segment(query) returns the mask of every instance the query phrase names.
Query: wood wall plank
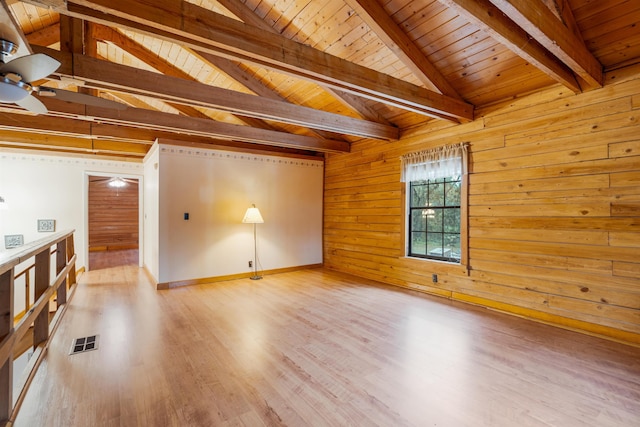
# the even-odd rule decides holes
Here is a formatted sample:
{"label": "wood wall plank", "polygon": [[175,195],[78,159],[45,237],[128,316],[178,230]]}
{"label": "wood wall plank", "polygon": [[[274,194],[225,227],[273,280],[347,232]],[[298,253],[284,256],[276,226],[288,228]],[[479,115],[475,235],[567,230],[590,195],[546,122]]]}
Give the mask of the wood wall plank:
{"label": "wood wall plank", "polygon": [[[352,143],[352,153],[329,155],[326,160],[325,223],[324,243],[325,265],[330,268],[395,285],[509,311],[562,325],[578,325],[592,333],[600,333],[604,326],[619,330],[621,334],[608,333],[640,344],[640,261],[638,254],[640,231],[640,118],[639,112],[640,73],[618,71],[603,88],[576,95],[555,88],[480,111],[476,121],[456,126],[432,124],[406,132],[400,141],[391,143],[363,140]],[[470,150],[469,203],[469,269],[459,265],[404,257],[404,190],[400,181],[400,156],[405,153],[457,142],[468,142]],[[438,274],[438,283],[432,283],[431,274]]]}
{"label": "wood wall plank", "polygon": [[138,222],[138,180],[127,180],[127,186],[117,189],[107,186],[110,178],[99,176],[90,176],[89,181],[89,250],[93,251],[123,249],[128,248],[138,248],[139,229]]}

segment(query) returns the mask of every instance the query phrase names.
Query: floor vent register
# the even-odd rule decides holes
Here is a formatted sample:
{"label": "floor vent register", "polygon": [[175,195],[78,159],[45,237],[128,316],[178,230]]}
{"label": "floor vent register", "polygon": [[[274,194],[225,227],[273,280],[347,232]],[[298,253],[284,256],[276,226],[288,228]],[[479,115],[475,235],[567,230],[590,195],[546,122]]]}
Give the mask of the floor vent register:
{"label": "floor vent register", "polygon": [[70,354],[71,355],[90,351],[98,349],[98,335],[93,335],[87,337],[77,338],[73,341]]}

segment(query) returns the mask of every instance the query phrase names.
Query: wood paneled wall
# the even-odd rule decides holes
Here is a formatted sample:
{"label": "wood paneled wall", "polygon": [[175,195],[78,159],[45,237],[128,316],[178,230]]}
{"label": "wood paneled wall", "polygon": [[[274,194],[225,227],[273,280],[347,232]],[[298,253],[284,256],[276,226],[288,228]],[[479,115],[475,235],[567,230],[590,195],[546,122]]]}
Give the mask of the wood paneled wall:
{"label": "wood paneled wall", "polygon": [[[558,87],[478,111],[475,122],[454,126],[438,123],[407,132],[399,142],[362,141],[354,144],[350,154],[330,154],[326,160],[324,257],[325,267],[393,284],[497,309],[640,345],[640,65],[608,73],[606,87],[577,95]],[[462,266],[404,257],[404,191],[400,179],[399,156],[407,152],[464,141],[470,143],[469,206],[469,270]],[[439,274],[438,283],[432,283],[432,273]]]}
{"label": "wood paneled wall", "polygon": [[90,176],[89,181],[89,250],[93,251],[138,248],[139,229],[138,224],[138,181],[134,179],[126,179],[127,186],[117,189],[108,186],[108,177]]}

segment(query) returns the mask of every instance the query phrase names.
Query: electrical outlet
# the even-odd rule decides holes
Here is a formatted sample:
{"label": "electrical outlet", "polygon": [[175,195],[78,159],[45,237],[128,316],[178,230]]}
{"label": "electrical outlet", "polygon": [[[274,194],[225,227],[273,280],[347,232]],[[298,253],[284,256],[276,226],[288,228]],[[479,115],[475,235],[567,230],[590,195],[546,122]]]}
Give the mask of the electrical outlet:
{"label": "electrical outlet", "polygon": [[251,268],[253,267],[253,261],[249,260],[251,261],[248,261],[248,267]]}
{"label": "electrical outlet", "polygon": [[433,283],[437,283],[438,282],[438,278],[437,274],[432,274],[432,281]]}

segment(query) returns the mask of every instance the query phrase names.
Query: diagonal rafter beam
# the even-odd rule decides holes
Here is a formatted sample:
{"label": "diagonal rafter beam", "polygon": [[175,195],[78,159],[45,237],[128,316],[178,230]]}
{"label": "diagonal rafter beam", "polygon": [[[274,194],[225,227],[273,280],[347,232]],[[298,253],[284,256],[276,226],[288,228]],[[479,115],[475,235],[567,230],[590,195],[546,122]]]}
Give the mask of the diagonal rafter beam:
{"label": "diagonal rafter beam", "polygon": [[60,23],[58,22],[53,24],[25,35],[30,45],[48,46],[48,47],[60,41]]}
{"label": "diagonal rafter beam", "polygon": [[[95,29],[93,33],[94,37],[103,41],[112,43],[163,74],[188,80],[197,81],[194,77],[164,59],[159,57],[144,46],[112,28],[98,24],[91,24]],[[249,126],[265,129],[277,130],[274,126],[262,120],[251,117],[236,114],[234,117]],[[174,103],[167,103],[173,108],[185,115],[192,117],[210,118],[206,115],[193,107]],[[331,138],[322,131],[305,129],[306,133],[312,136],[317,136],[322,138],[327,137]],[[284,102],[285,100],[281,98],[276,99]]]}
{"label": "diagonal rafter beam", "polygon": [[[284,99],[280,94],[268,88],[260,81],[239,67],[239,65],[228,59],[203,52],[194,52],[207,62],[213,65],[241,84],[259,95],[274,99]],[[364,119],[388,125],[391,125],[391,123],[364,103],[364,100],[360,97],[337,90],[325,85],[321,87],[334,98],[343,105]],[[277,34],[276,30],[270,26],[251,9],[244,3],[234,0],[215,0],[221,5],[245,23],[254,27]]]}
{"label": "diagonal rafter beam", "polygon": [[458,11],[460,15],[522,58],[528,61],[553,79],[562,84],[576,93],[581,93],[581,88],[573,72],[521,28],[511,20],[488,0],[438,0],[442,3]]}
{"label": "diagonal rafter beam", "polygon": [[590,88],[603,87],[603,67],[587,48],[583,42],[568,28],[564,25],[558,25],[559,21],[551,10],[540,0],[490,0],[494,5],[564,63],[576,74],[585,81]]}
{"label": "diagonal rafter beam", "polygon": [[430,89],[454,98],[462,99],[457,92],[427,58],[420,49],[393,20],[377,0],[344,0],[378,36],[383,42],[413,73],[418,79]]}
{"label": "diagonal rafter beam", "polygon": [[541,0],[556,17],[583,43],[582,36],[570,6],[567,0]]}
{"label": "diagonal rafter beam", "polygon": [[[192,76],[154,54],[143,46],[113,29],[99,24],[92,24],[93,28],[92,35],[95,38],[106,42],[110,42],[165,75],[196,81]],[[192,107],[174,103],[169,103],[170,106],[185,115],[192,117],[209,118],[207,115]],[[274,128],[261,120],[256,119],[249,117],[235,116],[247,125],[267,129],[272,129]]]}
{"label": "diagonal rafter beam", "polygon": [[[217,68],[239,83],[258,95],[266,98],[278,100],[286,100],[281,95],[269,88],[244,69],[239,66],[239,64],[225,58],[202,52],[197,52],[191,51],[206,62]],[[352,110],[366,120],[392,126],[392,124],[377,112],[365,104],[363,98],[347,93],[338,91],[324,87],[327,91],[346,107]]]}
{"label": "diagonal rafter beam", "polygon": [[[68,0],[66,9],[58,8],[59,12],[110,25],[122,26],[140,32],[169,40],[188,47],[273,69],[406,110],[433,117],[446,119],[455,122],[473,120],[473,106],[460,100],[443,95],[358,65],[273,33],[262,31],[243,23],[181,0],[165,2],[118,0]],[[47,5],[48,0],[41,0],[42,4]]]}
{"label": "diagonal rafter beam", "polygon": [[82,81],[88,87],[111,91],[120,91],[157,98],[162,100],[194,106],[199,106],[308,127],[359,136],[391,140],[399,138],[397,128],[295,105],[219,88],[188,80],[163,75],[80,55],[65,53],[42,47],[34,46],[35,51],[45,53],[61,62],[61,67],[53,74],[65,78],[70,78]]}

